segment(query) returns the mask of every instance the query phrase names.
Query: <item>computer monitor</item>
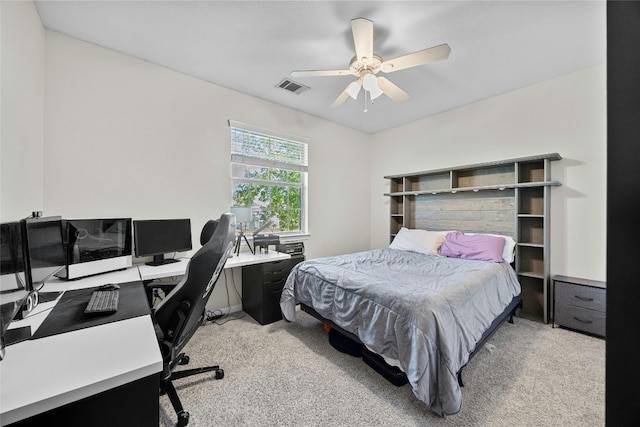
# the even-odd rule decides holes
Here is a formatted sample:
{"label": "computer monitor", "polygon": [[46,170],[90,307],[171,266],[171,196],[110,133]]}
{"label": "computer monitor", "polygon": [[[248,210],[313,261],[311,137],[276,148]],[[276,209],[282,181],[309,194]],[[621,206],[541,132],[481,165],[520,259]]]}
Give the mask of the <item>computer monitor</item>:
{"label": "computer monitor", "polygon": [[133,246],[132,231],[132,218],[92,218],[90,219],[63,219],[62,224],[66,258],[66,267],[55,275],[63,279],[71,279],[128,268],[132,265]]}
{"label": "computer monitor", "polygon": [[9,222],[0,224],[0,337],[0,360],[1,360],[5,342],[5,333],[9,325],[26,301],[32,289],[26,277],[26,267],[24,254],[23,237],[23,229],[19,221],[14,222]]}
{"label": "computer monitor", "polygon": [[145,264],[155,266],[178,261],[178,260],[163,257],[167,253],[188,251],[192,249],[191,226],[190,219],[159,219],[155,220],[133,220],[134,247],[134,252],[136,257],[144,257],[153,256],[153,260]]}
{"label": "computer monitor", "polygon": [[27,279],[31,284],[33,290],[36,291],[40,289],[44,283],[65,266],[66,259],[63,242],[62,227],[62,219],[58,216],[50,217],[32,217],[21,220],[23,228],[25,248],[27,272]]}

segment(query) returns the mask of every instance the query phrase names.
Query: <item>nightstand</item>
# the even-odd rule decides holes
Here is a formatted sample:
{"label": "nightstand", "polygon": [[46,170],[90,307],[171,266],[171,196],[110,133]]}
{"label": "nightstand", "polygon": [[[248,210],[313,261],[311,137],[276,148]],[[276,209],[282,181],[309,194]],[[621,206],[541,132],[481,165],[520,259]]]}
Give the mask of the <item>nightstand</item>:
{"label": "nightstand", "polygon": [[600,281],[557,275],[553,277],[554,283],[554,315],[553,324],[605,338],[606,326],[606,283]]}

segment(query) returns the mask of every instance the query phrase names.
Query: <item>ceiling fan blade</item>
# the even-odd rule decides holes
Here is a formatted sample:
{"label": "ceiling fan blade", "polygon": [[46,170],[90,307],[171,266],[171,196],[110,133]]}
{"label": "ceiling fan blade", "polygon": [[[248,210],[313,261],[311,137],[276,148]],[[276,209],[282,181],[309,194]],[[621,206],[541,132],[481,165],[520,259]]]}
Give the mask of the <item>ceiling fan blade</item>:
{"label": "ceiling fan blade", "polygon": [[343,104],[349,97],[349,95],[346,90],[340,94],[336,100],[332,103],[331,108],[335,108]]}
{"label": "ceiling fan blade", "polygon": [[347,87],[338,97],[331,106],[333,108],[337,107],[344,103],[346,99],[350,97],[354,99],[357,99],[358,94],[360,91],[362,84],[362,78],[360,78],[355,81],[351,82]]}
{"label": "ceiling fan blade", "polygon": [[401,102],[407,100],[410,96],[410,95],[390,81],[384,77],[378,77],[378,86],[388,97],[397,102]]}
{"label": "ceiling fan blade", "polygon": [[353,38],[357,60],[363,63],[371,63],[373,56],[373,22],[364,18],[356,18],[351,20]]}
{"label": "ceiling fan blade", "polygon": [[388,73],[441,60],[448,59],[451,49],[447,43],[422,50],[385,61],[381,65],[381,71]]}
{"label": "ceiling fan blade", "polygon": [[353,73],[349,70],[297,70],[290,73],[291,77],[306,77],[327,76],[337,76],[350,75]]}

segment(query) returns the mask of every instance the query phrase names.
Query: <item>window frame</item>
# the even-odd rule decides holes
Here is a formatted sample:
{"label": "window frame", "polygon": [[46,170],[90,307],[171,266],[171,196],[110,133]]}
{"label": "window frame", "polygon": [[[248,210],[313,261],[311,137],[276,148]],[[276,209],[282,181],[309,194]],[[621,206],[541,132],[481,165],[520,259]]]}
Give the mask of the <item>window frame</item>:
{"label": "window frame", "polygon": [[[278,231],[274,232],[282,237],[293,236],[309,236],[308,223],[308,164],[309,138],[302,137],[231,120],[229,120],[230,165],[231,191],[232,205],[234,201],[234,194],[237,183],[263,183],[267,185],[278,185],[300,189],[300,231]],[[301,164],[279,160],[265,159],[234,153],[234,129],[268,139],[282,140],[304,146]],[[239,178],[234,176],[234,164],[240,164],[250,167],[263,167],[281,169],[300,172],[300,183],[295,183],[247,178]],[[247,232],[253,232],[254,228]],[[264,230],[268,232],[268,228]]]}

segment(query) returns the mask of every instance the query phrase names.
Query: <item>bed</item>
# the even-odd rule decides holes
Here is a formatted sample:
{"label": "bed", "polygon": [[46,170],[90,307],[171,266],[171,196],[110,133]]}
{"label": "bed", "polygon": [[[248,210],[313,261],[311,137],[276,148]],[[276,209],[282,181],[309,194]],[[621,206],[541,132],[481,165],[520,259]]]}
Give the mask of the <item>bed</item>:
{"label": "bed", "polygon": [[424,251],[424,243],[417,252],[410,241],[409,245],[399,244],[400,232],[390,247],[345,255],[308,260],[295,266],[288,277],[282,292],[280,303],[284,319],[295,322],[297,306],[331,325],[339,328],[358,340],[369,350],[383,357],[386,362],[401,369],[406,375],[415,396],[437,414],[444,417],[457,413],[461,407],[461,370],[469,360],[501,323],[512,316],[519,302],[520,288],[516,274],[510,265],[507,244],[503,244],[507,258],[488,260],[440,255],[447,243],[434,243]]}

